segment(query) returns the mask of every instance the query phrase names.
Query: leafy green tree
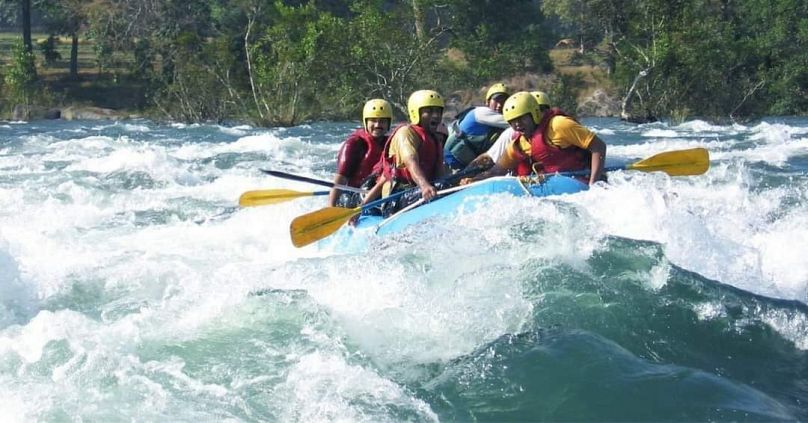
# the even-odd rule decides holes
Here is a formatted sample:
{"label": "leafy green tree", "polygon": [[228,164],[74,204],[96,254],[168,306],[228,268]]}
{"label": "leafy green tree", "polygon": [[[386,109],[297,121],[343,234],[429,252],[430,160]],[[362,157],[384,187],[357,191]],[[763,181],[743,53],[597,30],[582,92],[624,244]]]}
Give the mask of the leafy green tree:
{"label": "leafy green tree", "polygon": [[254,91],[257,115],[260,121],[284,125],[292,125],[314,117],[326,110],[332,109],[335,101],[339,101],[340,85],[350,70],[347,49],[349,38],[345,37],[344,24],[340,19],[316,9],[311,3],[297,7],[286,6],[277,1],[273,7],[278,19],[266,29],[252,49],[251,54],[254,59]]}
{"label": "leafy green tree", "polygon": [[577,74],[573,75],[567,75],[561,74],[558,78],[558,82],[552,86],[548,93],[553,102],[553,106],[557,107],[569,113],[574,113],[577,108],[577,94],[579,90],[583,88],[583,80],[581,76]]}
{"label": "leafy green tree", "polygon": [[0,24],[4,27],[11,27],[17,20],[18,13],[19,15],[17,2],[13,0],[0,0]]}
{"label": "leafy green tree", "polygon": [[45,60],[45,66],[50,67],[54,66],[57,60],[61,60],[61,56],[56,47],[56,36],[50,35],[47,39],[38,43],[39,48]]}
{"label": "leafy green tree", "polygon": [[219,79],[221,75],[214,70],[215,65],[223,60],[232,60],[227,49],[216,43],[204,43],[192,33],[179,34],[175,41],[178,47],[174,54],[171,82],[163,86],[154,97],[154,102],[166,118],[188,122],[223,121],[233,116],[244,112],[243,105],[234,99],[229,91],[230,87]]}
{"label": "leafy green tree", "polygon": [[20,41],[13,46],[11,61],[6,68],[4,74],[4,85],[5,97],[10,104],[16,104],[31,105],[37,96],[39,89],[38,78],[35,70],[34,57],[33,53],[26,48],[24,42]]}
{"label": "leafy green tree", "polygon": [[[354,119],[366,99],[380,96],[392,101],[402,113],[408,95],[416,89],[432,88],[448,94],[521,74],[552,72],[548,52],[559,34],[575,36],[590,52],[584,58],[606,62],[611,80],[623,93],[625,115],[690,116],[741,119],[767,114],[805,114],[808,107],[808,45],[808,3],[803,0],[567,0],[537,2],[532,0],[353,0],[345,2],[313,0],[0,0],[0,18],[18,20],[27,2],[48,33],[72,36],[71,75],[77,76],[78,34],[92,40],[101,71],[122,68],[150,87],[154,104],[166,118],[192,121],[250,117],[259,123],[289,125],[314,118]],[[4,71],[5,93],[36,92],[22,77],[36,74],[32,63],[23,73],[21,56],[15,56],[15,71]],[[571,111],[582,81],[578,77],[549,78],[560,82],[545,88]]]}
{"label": "leafy green tree", "polygon": [[544,13],[550,16],[555,16],[564,24],[565,28],[569,33],[573,34],[579,44],[581,55],[585,52],[585,45],[593,45],[597,43],[602,35],[598,30],[599,28],[593,24],[592,18],[592,0],[556,0],[554,1],[545,1],[541,2],[541,8]]}
{"label": "leafy green tree", "polygon": [[747,0],[738,4],[737,15],[742,19],[735,36],[745,41],[743,47],[754,56],[755,79],[751,81],[752,88],[746,90],[747,100],[737,111],[742,114],[760,112],[763,106],[765,113],[776,115],[807,113],[808,109],[808,2],[796,0]]}
{"label": "leafy green tree", "polygon": [[[22,41],[24,48],[29,52],[33,52],[33,45],[31,35],[31,0],[0,0],[0,22],[5,21],[10,23],[18,21],[21,27]],[[37,69],[33,68],[32,71],[35,73]]]}
{"label": "leafy green tree", "polygon": [[78,78],[78,58],[79,34],[86,25],[86,11],[85,2],[81,0],[40,0],[36,2],[36,7],[43,15],[43,23],[50,34],[68,35],[71,39],[71,50],[69,62],[69,79],[74,80]]}
{"label": "leafy green tree", "polygon": [[439,44],[445,30],[439,27],[428,29],[425,24],[420,39],[413,27],[417,19],[413,17],[413,9],[405,7],[386,10],[382,1],[355,1],[351,8],[358,14],[349,22],[352,41],[349,45],[352,66],[357,69],[355,83],[359,97],[355,97],[353,109],[357,110],[367,98],[382,97],[392,102],[402,115],[406,115],[406,100],[414,90],[429,88],[444,91],[449,88],[446,84],[447,78],[441,66],[444,56]]}
{"label": "leafy green tree", "polygon": [[660,116],[700,116],[721,119],[749,118],[769,113],[805,113],[806,59],[805,31],[800,31],[800,25],[805,25],[807,12],[805,2],[789,0],[769,1],[749,0],[737,2],[692,0],[664,1],[642,0],[623,10],[628,14],[627,24],[613,43],[618,57],[616,80],[629,90],[624,104],[630,105],[633,100],[638,100],[641,108]]}
{"label": "leafy green tree", "polygon": [[[516,0],[486,1],[456,0],[451,3],[450,14],[451,45],[463,52],[471,75],[471,83],[475,85],[495,79],[499,79],[527,72],[546,72],[551,70],[552,66],[547,52],[553,41],[544,23],[544,16],[536,3]],[[514,22],[514,16],[520,16],[519,22]]]}

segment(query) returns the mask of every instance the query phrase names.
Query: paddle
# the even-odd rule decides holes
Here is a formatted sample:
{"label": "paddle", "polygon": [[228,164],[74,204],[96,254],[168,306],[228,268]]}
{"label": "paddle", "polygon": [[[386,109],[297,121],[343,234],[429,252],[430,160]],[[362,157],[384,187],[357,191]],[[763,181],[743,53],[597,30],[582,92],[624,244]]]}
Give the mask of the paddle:
{"label": "paddle", "polygon": [[293,180],[315,184],[331,188],[337,188],[344,191],[355,192],[364,194],[368,191],[358,188],[339,184],[335,184],[331,182],[288,173],[284,172],[265,169],[260,169],[261,172],[274,176],[285,179]]}
{"label": "paddle", "polygon": [[[294,246],[301,247],[317,241],[328,236],[336,231],[346,222],[363,211],[396,199],[405,195],[420,191],[418,186],[407,190],[401,191],[359,207],[353,208],[328,207],[296,217],[291,223],[290,230],[291,239]],[[470,168],[436,181],[446,183],[482,171],[480,168]]]}
{"label": "paddle", "polygon": [[[680,176],[699,175],[705,173],[709,168],[709,154],[707,150],[703,148],[693,148],[691,149],[659,153],[643,160],[625,166],[625,170],[636,170],[646,172],[661,171],[666,173],[671,176]],[[605,169],[608,170],[618,170],[616,169]]]}
{"label": "paddle", "polygon": [[[703,148],[695,148],[691,149],[672,151],[659,153],[645,159],[627,165],[610,167],[605,168],[604,172],[620,170],[636,170],[646,172],[662,171],[671,176],[682,176],[699,175],[705,173],[709,167],[709,154],[707,150]],[[567,172],[559,172],[559,174],[568,176],[585,175],[589,174],[590,170],[586,170]]]}
{"label": "paddle", "polygon": [[330,191],[303,192],[284,189],[271,189],[267,190],[262,190],[248,191],[242,194],[239,199],[239,206],[246,207],[276,204],[302,197],[309,196],[328,195]]}
{"label": "paddle", "polygon": [[[303,192],[284,189],[269,189],[267,190],[260,190],[248,191],[242,194],[239,199],[239,205],[243,207],[257,206],[275,204],[301,197],[307,196],[328,195],[330,191]],[[263,172],[271,175],[294,180],[312,183],[351,192],[366,194],[367,190],[346,185],[338,184],[297,175],[289,174],[284,172],[260,169]]]}

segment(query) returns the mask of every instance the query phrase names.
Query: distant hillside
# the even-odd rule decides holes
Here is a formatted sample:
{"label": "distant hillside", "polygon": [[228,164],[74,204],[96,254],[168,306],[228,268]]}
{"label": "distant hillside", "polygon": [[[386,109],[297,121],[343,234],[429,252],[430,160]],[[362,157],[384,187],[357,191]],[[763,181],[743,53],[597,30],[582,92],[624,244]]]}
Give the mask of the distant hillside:
{"label": "distant hillside", "polygon": [[[531,91],[538,90],[548,92],[556,105],[569,112],[584,116],[619,116],[620,96],[607,74],[607,70],[597,52],[582,56],[573,48],[560,47],[550,50],[549,55],[553,62],[554,72],[549,74],[526,74],[495,82],[505,82],[515,91]],[[470,106],[483,104],[483,97],[488,87],[482,86],[447,94],[449,98],[446,115],[451,117]],[[562,87],[561,76],[569,77],[574,82],[568,87]]]}

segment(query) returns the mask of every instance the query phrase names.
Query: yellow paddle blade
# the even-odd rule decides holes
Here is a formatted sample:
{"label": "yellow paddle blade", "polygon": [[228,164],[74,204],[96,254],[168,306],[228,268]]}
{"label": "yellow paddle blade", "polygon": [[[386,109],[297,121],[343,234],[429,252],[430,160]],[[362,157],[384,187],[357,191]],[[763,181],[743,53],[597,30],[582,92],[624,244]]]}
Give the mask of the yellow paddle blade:
{"label": "yellow paddle blade", "polygon": [[243,207],[259,206],[279,203],[306,196],[312,196],[316,194],[315,192],[304,192],[282,189],[271,189],[269,190],[264,190],[248,191],[242,194],[239,199],[239,205]]}
{"label": "yellow paddle blade", "polygon": [[661,171],[673,176],[699,175],[705,173],[709,167],[709,154],[707,150],[703,148],[694,148],[692,149],[666,152],[660,153],[627,166],[626,169],[637,170],[646,172]]}
{"label": "yellow paddle blade", "polygon": [[301,247],[322,239],[336,231],[353,216],[357,215],[362,211],[361,207],[353,208],[327,207],[316,211],[296,217],[291,223],[290,227],[290,231],[292,242],[295,247]]}

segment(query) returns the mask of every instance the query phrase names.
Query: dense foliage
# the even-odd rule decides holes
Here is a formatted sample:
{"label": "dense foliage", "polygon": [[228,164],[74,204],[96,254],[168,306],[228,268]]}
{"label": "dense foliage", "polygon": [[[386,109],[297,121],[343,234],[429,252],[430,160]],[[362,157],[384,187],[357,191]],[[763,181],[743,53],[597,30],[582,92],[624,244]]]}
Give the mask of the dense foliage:
{"label": "dense foliage", "polygon": [[648,73],[637,92],[649,110],[662,115],[753,116],[764,114],[804,114],[808,108],[808,42],[808,3],[797,0],[755,0],[731,1],[679,0],[675,2],[647,0],[633,5],[624,26],[615,28],[613,43],[617,57],[618,79],[624,87],[644,69]]}
{"label": "dense foliage", "polygon": [[[676,117],[750,118],[763,115],[804,114],[808,111],[808,2],[801,0],[563,0],[547,1],[525,0],[286,0],[30,0],[38,23],[50,34],[72,36],[75,56],[79,37],[91,39],[99,72],[121,67],[120,56],[129,55],[127,76],[147,83],[151,103],[165,118],[189,121],[244,119],[271,125],[291,125],[310,119],[355,117],[368,97],[386,97],[401,110],[410,91],[432,87],[448,95],[460,89],[477,89],[489,83],[520,75],[553,73],[548,52],[560,38],[573,38],[581,58],[605,69],[617,96],[624,97],[624,113]],[[5,89],[24,97],[19,88],[33,89],[31,81],[21,81],[22,52],[15,51],[15,59],[0,72],[6,75]],[[540,88],[562,95],[556,101],[573,107],[575,75],[555,77],[556,86]],[[23,1],[0,0],[0,18],[8,19]]]}
{"label": "dense foliage", "polygon": [[27,106],[32,104],[33,100],[37,97],[40,91],[37,85],[36,73],[34,69],[34,57],[32,53],[26,49],[21,41],[13,46],[12,57],[9,65],[5,67],[3,75],[4,83],[2,86],[4,93],[4,97],[10,104]]}

